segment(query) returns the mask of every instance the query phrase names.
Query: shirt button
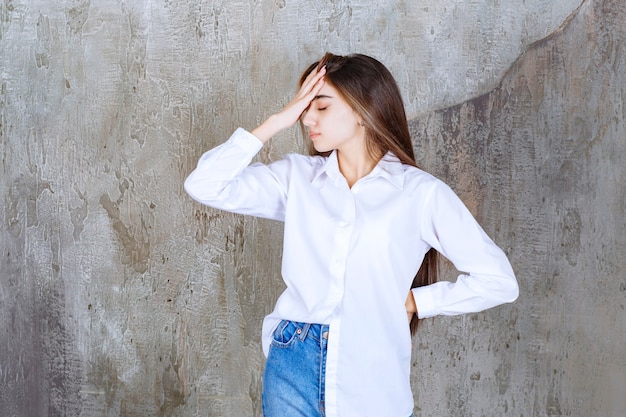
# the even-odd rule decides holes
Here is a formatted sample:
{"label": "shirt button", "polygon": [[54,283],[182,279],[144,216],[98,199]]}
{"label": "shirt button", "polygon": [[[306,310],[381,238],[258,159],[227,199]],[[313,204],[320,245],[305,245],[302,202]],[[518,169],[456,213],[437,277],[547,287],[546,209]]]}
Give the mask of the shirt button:
{"label": "shirt button", "polygon": [[328,339],[329,333],[330,332],[326,331],[324,332],[323,332],[322,336],[324,339]]}

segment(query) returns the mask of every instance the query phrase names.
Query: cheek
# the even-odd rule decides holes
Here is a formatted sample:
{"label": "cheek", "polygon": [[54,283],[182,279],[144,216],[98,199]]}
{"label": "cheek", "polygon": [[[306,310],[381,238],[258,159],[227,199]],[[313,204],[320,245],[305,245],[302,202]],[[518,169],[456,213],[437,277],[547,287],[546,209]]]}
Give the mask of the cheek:
{"label": "cheek", "polygon": [[334,114],[332,118],[336,128],[344,132],[348,131],[352,131],[356,129],[358,125],[357,121],[352,111],[341,111],[343,112],[338,112]]}
{"label": "cheek", "polygon": [[347,117],[339,120],[338,134],[339,132],[342,137],[352,137],[356,135],[358,126],[356,122]]}

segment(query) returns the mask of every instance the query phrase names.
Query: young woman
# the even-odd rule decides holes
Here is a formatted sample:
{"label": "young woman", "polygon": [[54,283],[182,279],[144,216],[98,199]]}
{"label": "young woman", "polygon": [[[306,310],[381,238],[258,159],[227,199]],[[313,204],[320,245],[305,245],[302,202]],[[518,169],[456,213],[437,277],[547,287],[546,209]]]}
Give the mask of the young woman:
{"label": "young woman", "polygon": [[[416,167],[401,94],[390,72],[379,61],[364,55],[339,56],[327,54],[303,73],[298,93],[287,106],[250,132],[238,128],[227,142],[205,153],[185,183],[185,190],[196,200],[207,205],[232,212],[284,221],[282,276],[287,287],[263,325],[263,349],[267,357],[262,401],[265,417],[409,417],[414,409],[410,380],[411,336],[408,323],[412,319],[480,311],[518,298],[518,285],[507,257],[488,237],[456,195],[444,183]],[[273,135],[294,125],[299,119],[306,128],[312,149],[311,156],[291,154],[272,164],[249,163]],[[452,261],[461,274],[454,283],[434,280],[434,249]]]}

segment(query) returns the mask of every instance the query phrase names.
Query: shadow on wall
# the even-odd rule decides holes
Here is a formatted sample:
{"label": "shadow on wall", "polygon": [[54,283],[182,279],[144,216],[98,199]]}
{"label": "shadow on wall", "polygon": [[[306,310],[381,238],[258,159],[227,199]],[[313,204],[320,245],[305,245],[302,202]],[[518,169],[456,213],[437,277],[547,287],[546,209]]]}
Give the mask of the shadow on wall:
{"label": "shadow on wall", "polygon": [[[537,42],[518,60],[496,90],[459,105],[419,116],[410,122],[419,166],[449,182],[487,230],[507,252],[520,281],[521,297],[508,312],[510,320],[503,316],[481,342],[498,353],[481,363],[483,377],[490,366],[507,365],[506,381],[496,372],[479,383],[467,379],[481,370],[463,367],[441,392],[461,393],[454,399],[432,391],[422,393],[427,400],[418,406],[425,415],[518,415],[626,416],[626,325],[624,321],[626,277],[626,130],[625,126],[626,72],[626,12],[622,1],[585,1],[567,25],[546,39]],[[423,336],[428,342],[415,352],[414,386],[437,386],[437,377],[428,372],[433,360],[423,352],[447,351],[445,335],[438,336],[442,326],[436,319],[432,327],[433,334]],[[474,338],[483,331],[484,323],[463,322],[471,329],[461,329]],[[485,398],[504,386],[496,403],[482,404],[467,398]],[[446,371],[460,365],[443,359]],[[489,314],[506,314],[499,310]]]}
{"label": "shadow on wall", "polygon": [[[189,65],[194,48],[157,52],[160,42],[151,42],[147,22],[157,27],[155,9],[133,2],[115,2],[121,10],[101,11],[103,2],[59,1],[45,17],[31,1],[32,17],[23,2],[5,1],[0,7],[0,35],[4,41],[8,28],[21,34],[31,26],[34,46],[11,54],[33,54],[24,63],[24,97],[11,97],[11,81],[0,81],[0,141],[5,172],[13,181],[0,182],[4,197],[0,268],[0,408],[2,416],[202,415],[259,416],[262,360],[259,342],[260,320],[279,292],[280,252],[257,242],[281,242],[279,226],[216,212],[181,201],[183,178],[172,178],[191,166],[191,155],[222,137],[225,122],[244,118],[223,115],[227,108],[237,113],[238,76],[225,77],[249,58],[241,53],[239,32],[223,29],[234,19],[221,1],[203,10],[210,21],[196,24],[214,30],[220,52],[229,58],[218,62],[220,86],[193,74],[206,56]],[[493,91],[462,104],[422,115],[410,122],[419,164],[451,185],[510,258],[520,280],[521,297],[515,304],[465,318],[439,318],[426,322],[416,337],[412,375],[417,405],[414,416],[626,416],[626,352],[626,268],[625,183],[626,11],[622,0],[587,0],[560,31],[531,46]],[[185,13],[199,17],[197,1],[168,2],[161,19],[181,19],[162,31],[189,28]],[[210,41],[171,32],[172,43]],[[150,78],[163,69],[173,71],[169,79]],[[74,46],[77,53],[53,54]],[[252,93],[254,105],[264,102]],[[105,35],[106,43],[92,41]]]}

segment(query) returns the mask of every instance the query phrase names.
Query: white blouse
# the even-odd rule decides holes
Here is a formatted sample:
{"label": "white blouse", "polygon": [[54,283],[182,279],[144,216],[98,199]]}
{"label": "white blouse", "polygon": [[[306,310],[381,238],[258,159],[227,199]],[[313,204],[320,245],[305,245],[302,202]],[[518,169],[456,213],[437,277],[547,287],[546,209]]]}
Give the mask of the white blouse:
{"label": "white blouse", "polygon": [[462,202],[447,185],[424,171],[401,163],[392,153],[388,153],[369,174],[350,187],[340,172],[335,151],[328,157],[291,154],[272,164],[249,163],[264,145],[254,136],[239,127],[227,142],[205,153],[185,182],[185,190],[198,202],[227,211],[284,221],[282,276],[287,287],[276,303],[274,311],[264,319],[262,333],[263,350],[267,356],[273,332],[281,319],[330,325],[326,371],[326,413],[328,417],[408,417],[413,411],[413,398],[410,383],[411,340],[405,307],[405,302],[412,280],[431,246],[449,259],[461,273],[455,283],[444,281],[412,290],[420,318],[474,312],[516,300],[519,287],[507,257],[485,233]]}

